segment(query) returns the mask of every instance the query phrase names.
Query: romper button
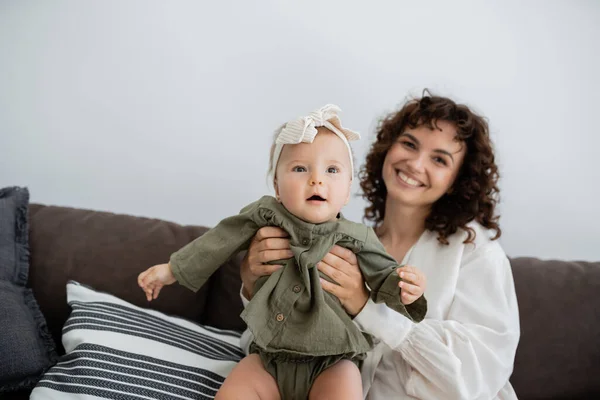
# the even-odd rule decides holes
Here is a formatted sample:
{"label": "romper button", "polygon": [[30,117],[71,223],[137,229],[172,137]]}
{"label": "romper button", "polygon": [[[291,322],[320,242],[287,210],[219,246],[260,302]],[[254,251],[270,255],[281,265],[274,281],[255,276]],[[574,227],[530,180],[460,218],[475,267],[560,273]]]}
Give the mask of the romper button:
{"label": "romper button", "polygon": [[284,319],[284,315],[282,313],[278,313],[276,316],[276,320],[279,322],[282,322]]}
{"label": "romper button", "polygon": [[302,244],[306,246],[307,245],[309,244],[309,240],[307,239],[303,239],[302,242]]}
{"label": "romper button", "polygon": [[300,285],[295,285],[293,288],[293,292],[296,293],[298,293],[302,290],[301,289]]}

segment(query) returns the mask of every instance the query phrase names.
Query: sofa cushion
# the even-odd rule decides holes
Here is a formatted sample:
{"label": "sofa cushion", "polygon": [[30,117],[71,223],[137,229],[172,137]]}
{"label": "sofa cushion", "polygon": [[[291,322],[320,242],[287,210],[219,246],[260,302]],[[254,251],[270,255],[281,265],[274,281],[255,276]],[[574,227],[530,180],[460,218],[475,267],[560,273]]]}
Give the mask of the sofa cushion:
{"label": "sofa cushion", "polygon": [[61,329],[70,312],[66,301],[65,286],[69,280],[75,280],[100,290],[109,292],[135,305],[152,308],[170,314],[174,314],[199,322],[204,310],[208,288],[204,287],[195,293],[177,284],[165,287],[158,299],[148,304],[144,294],[137,284],[137,275],[151,266],[168,260],[171,254],[205,232],[207,228],[197,227],[185,227],[174,223],[153,219],[80,209],[32,204],[30,208],[31,222],[31,246],[32,264],[30,282],[55,339],[60,343]]}
{"label": "sofa cushion", "polygon": [[517,351],[513,374],[511,380],[519,399],[569,399],[590,398],[600,394],[600,305],[598,293],[600,286],[600,262],[571,262],[530,258],[516,258],[511,261],[520,313],[521,335]]}
{"label": "sofa cushion", "polygon": [[45,320],[30,289],[26,287],[29,269],[28,224],[27,212],[28,208],[29,194],[26,188],[11,187],[0,189],[0,347],[0,393],[33,387],[39,378],[56,360],[55,345],[48,331]]}
{"label": "sofa cushion", "polygon": [[241,283],[240,270],[240,263],[245,252],[242,252],[229,260],[216,271],[210,279],[208,283],[208,288],[209,292],[206,301],[205,311],[201,319],[202,323],[208,325],[224,329],[228,329],[242,331],[246,328],[246,324],[240,317],[243,307],[240,296]]}
{"label": "sofa cushion", "polygon": [[232,331],[224,331],[199,325],[181,318],[171,317],[157,311],[140,308],[109,294],[98,292],[75,282],[67,284],[67,298],[72,311],[63,329],[63,341],[66,353],[42,378],[32,393],[31,400],[54,399],[68,400],[104,398],[128,400],[143,398],[168,399],[212,399],[228,373],[243,356],[239,344],[240,334]]}

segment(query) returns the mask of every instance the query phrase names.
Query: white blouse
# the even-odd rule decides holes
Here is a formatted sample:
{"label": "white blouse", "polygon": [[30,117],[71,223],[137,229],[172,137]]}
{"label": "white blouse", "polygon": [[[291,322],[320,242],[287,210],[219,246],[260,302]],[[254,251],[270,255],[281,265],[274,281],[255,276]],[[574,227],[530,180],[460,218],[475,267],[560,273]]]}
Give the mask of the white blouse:
{"label": "white blouse", "polygon": [[449,238],[450,245],[439,245],[436,233],[426,231],[405,257],[402,263],[414,266],[422,270],[427,278],[426,297],[428,301],[428,310],[425,321],[414,323],[382,304],[375,304],[370,300],[354,320],[361,329],[375,337],[377,344],[373,351],[369,352],[362,369],[363,389],[366,399],[377,400],[396,398],[439,399],[517,399],[516,395],[509,382],[520,334],[518,309],[512,273],[508,258],[498,242],[489,240],[491,233],[477,223],[468,225],[477,232],[474,244],[463,244],[466,233],[457,233]]}
{"label": "white blouse", "polygon": [[[493,399],[504,400],[517,398],[509,382],[520,334],[518,309],[511,268],[506,255],[498,242],[489,240],[491,233],[475,222],[468,225],[476,231],[474,244],[463,244],[467,233],[460,231],[448,238],[450,245],[441,245],[437,240],[437,234],[426,230],[401,263],[419,268],[427,278],[426,297],[428,301],[427,315],[421,323],[414,323],[382,304],[376,304],[370,299],[354,320],[361,329],[373,336],[376,346],[368,354],[361,370],[365,400],[385,400],[394,398],[435,399]],[[247,352],[252,336],[247,330],[242,337],[242,346]],[[248,301],[242,296],[245,306]]]}

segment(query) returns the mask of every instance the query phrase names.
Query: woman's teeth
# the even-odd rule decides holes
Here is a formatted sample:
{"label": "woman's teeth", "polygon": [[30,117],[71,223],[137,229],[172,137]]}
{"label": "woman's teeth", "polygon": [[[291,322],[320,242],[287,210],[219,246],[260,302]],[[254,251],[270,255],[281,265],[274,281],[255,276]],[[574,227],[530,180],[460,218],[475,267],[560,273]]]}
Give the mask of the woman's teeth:
{"label": "woman's teeth", "polygon": [[421,183],[420,182],[413,179],[404,174],[401,170],[397,173],[401,180],[411,186],[417,187],[421,186]]}

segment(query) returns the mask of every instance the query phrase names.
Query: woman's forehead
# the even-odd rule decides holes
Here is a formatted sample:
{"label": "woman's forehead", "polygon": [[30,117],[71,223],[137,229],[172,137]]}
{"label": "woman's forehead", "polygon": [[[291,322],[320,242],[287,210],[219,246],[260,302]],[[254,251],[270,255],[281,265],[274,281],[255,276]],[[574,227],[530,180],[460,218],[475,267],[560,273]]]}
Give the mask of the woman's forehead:
{"label": "woman's forehead", "polygon": [[405,136],[415,140],[425,147],[440,147],[449,152],[456,153],[463,151],[466,147],[463,141],[459,139],[456,127],[452,123],[445,121],[438,121],[433,129],[428,125],[420,125],[415,128],[408,127],[401,133],[400,137]]}

